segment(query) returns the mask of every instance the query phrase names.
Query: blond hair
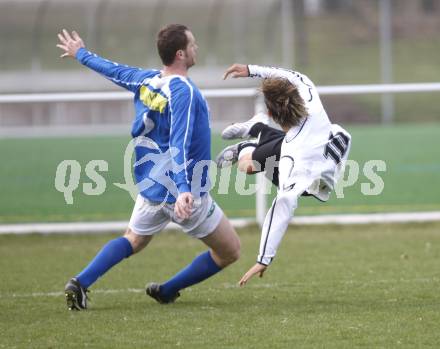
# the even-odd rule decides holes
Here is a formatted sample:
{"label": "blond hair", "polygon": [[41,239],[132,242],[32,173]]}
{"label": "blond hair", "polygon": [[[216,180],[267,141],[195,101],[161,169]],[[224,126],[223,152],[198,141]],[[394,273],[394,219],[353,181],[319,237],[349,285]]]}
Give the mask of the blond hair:
{"label": "blond hair", "polygon": [[308,113],[307,109],[297,87],[286,79],[278,78],[269,78],[262,81],[261,91],[263,92],[266,106],[274,121],[284,128],[289,128],[298,125],[303,118],[307,117]]}

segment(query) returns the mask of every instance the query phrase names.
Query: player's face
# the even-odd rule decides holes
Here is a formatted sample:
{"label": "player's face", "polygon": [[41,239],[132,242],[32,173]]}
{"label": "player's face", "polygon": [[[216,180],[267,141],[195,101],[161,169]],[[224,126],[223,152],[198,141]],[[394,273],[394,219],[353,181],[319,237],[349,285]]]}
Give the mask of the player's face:
{"label": "player's face", "polygon": [[187,68],[191,67],[192,66],[196,63],[196,58],[198,47],[196,43],[195,39],[193,35],[190,31],[186,31],[186,33],[188,40],[188,44],[185,51],[186,60],[186,64]]}

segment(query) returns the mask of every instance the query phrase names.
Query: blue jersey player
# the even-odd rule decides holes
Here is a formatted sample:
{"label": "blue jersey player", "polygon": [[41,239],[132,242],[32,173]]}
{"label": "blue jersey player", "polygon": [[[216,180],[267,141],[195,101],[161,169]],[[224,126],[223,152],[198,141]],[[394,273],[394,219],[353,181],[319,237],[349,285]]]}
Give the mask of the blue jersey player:
{"label": "blue jersey player", "polygon": [[100,277],[115,265],[146,247],[154,235],[164,229],[170,221],[179,224],[184,232],[204,242],[210,249],[198,256],[187,266],[163,284],[151,283],[146,288],[146,293],[160,303],[171,303],[180,295],[179,291],[204,280],[238,259],[240,251],[240,241],[234,229],[209,194],[208,174],[210,158],[210,136],[209,113],[206,101],[197,87],[187,76],[188,69],[195,64],[197,48],[194,36],[186,26],[173,24],[161,29],[157,37],[157,49],[163,64],[162,70],[134,68],[106,60],[87,50],[78,34],[64,30],[58,34],[59,47],[63,52],[60,57],[71,57],[134,94],[135,116],[132,127],[135,149],[134,173],[139,192],[127,230],[123,236],[109,241],[86,267],[66,284],[65,293],[68,308],[78,310],[87,309],[87,289]]}

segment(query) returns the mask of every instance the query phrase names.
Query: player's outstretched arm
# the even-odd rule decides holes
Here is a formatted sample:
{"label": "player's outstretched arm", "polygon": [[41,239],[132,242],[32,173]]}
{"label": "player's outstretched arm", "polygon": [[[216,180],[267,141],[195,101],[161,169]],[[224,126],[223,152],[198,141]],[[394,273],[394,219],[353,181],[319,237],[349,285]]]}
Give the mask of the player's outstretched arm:
{"label": "player's outstretched arm", "polygon": [[[297,206],[298,198],[310,184],[309,182],[299,183],[292,184],[290,179],[295,180],[295,178],[289,178],[280,181],[280,188],[271,208],[266,215],[261,234],[259,254],[257,258],[257,263],[243,275],[239,282],[239,286],[244,286],[253,276],[258,274],[261,277],[276,255],[277,250],[288,227],[290,221]],[[290,170],[289,164],[284,161],[280,161],[280,176]]]}
{"label": "player's outstretched arm", "polygon": [[64,52],[59,56],[62,58],[68,57],[75,58],[77,53],[80,48],[84,48],[85,46],[83,41],[76,31],[72,31],[70,34],[66,29],[63,29],[61,33],[58,33],[59,42],[56,46]]}
{"label": "player's outstretched arm", "polygon": [[274,258],[279,245],[284,235],[291,218],[293,209],[296,205],[296,200],[291,200],[284,195],[278,195],[271,208],[267,213],[261,236],[259,254],[257,260],[258,262],[243,275],[239,282],[239,286],[243,286],[255,275],[259,274],[260,278],[263,277],[263,274]]}
{"label": "player's outstretched arm", "polygon": [[264,78],[262,79],[271,78],[286,79],[295,84],[300,82],[302,76],[300,73],[290,70],[282,68],[254,65],[248,65],[249,76],[257,78]]}
{"label": "player's outstretched arm", "polygon": [[229,75],[233,78],[245,77],[249,77],[249,70],[247,65],[241,64],[233,64],[226,70],[223,76],[224,81]]}
{"label": "player's outstretched arm", "polygon": [[120,64],[103,58],[85,49],[85,46],[83,41],[76,31],[69,32],[64,29],[58,34],[59,44],[56,45],[63,51],[61,58],[69,57],[77,59],[80,63],[102,75],[117,85],[122,87],[132,92],[136,92],[146,78],[151,77],[157,74],[157,70],[145,70],[135,67]]}
{"label": "player's outstretched arm", "polygon": [[295,83],[301,79],[301,75],[299,73],[288,70],[282,68],[270,67],[255,65],[233,64],[226,70],[223,76],[224,81],[227,77],[238,78],[243,77],[268,78],[280,78],[287,79],[293,83]]}
{"label": "player's outstretched arm", "polygon": [[268,266],[257,263],[247,271],[242,277],[239,282],[239,286],[244,286],[250,278],[251,278],[255,275],[259,274],[260,279],[261,278]]}

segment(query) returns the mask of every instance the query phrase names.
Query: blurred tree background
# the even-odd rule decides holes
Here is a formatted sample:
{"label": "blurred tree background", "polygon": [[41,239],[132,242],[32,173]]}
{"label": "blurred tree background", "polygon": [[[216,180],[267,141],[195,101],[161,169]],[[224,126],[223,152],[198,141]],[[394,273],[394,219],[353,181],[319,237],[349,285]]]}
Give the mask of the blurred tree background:
{"label": "blurred tree background", "polygon": [[[142,1],[90,0],[64,0],[0,0],[0,93],[87,91],[113,90],[118,89],[103,79],[98,79],[74,61],[60,61],[56,35],[62,28],[75,29],[80,32],[89,48],[104,57],[133,66],[160,67],[155,46],[155,37],[158,30],[167,23],[177,22],[187,24],[194,33],[200,46],[197,65],[192,69],[191,76],[201,88],[255,86],[257,82],[249,80],[223,82],[220,78],[225,67],[234,62],[281,66],[298,70],[306,74],[318,85],[362,84],[440,81],[438,58],[440,54],[440,1],[432,0],[149,0]],[[372,123],[381,121],[381,95],[358,96],[325,96],[324,102],[332,118],[337,122]],[[436,93],[394,95],[394,120],[398,122],[423,121],[439,121]],[[50,106],[34,107],[17,111],[16,106],[0,105],[0,126],[28,124],[29,120],[19,121],[17,114],[33,115],[31,123],[46,125],[56,121]],[[107,110],[105,105],[92,108],[84,104],[73,119],[88,124],[93,117],[87,115],[94,113],[94,120],[98,122],[127,122],[127,118],[119,118],[111,113],[127,114],[125,105]],[[213,121],[219,117],[218,113],[225,108],[231,119],[246,117],[252,110],[252,104],[230,111],[223,101],[212,103]],[[386,28],[389,32],[389,41],[384,42],[382,34]],[[384,50],[390,65],[384,70]],[[389,7],[388,17],[381,17],[384,13],[384,5]]]}

